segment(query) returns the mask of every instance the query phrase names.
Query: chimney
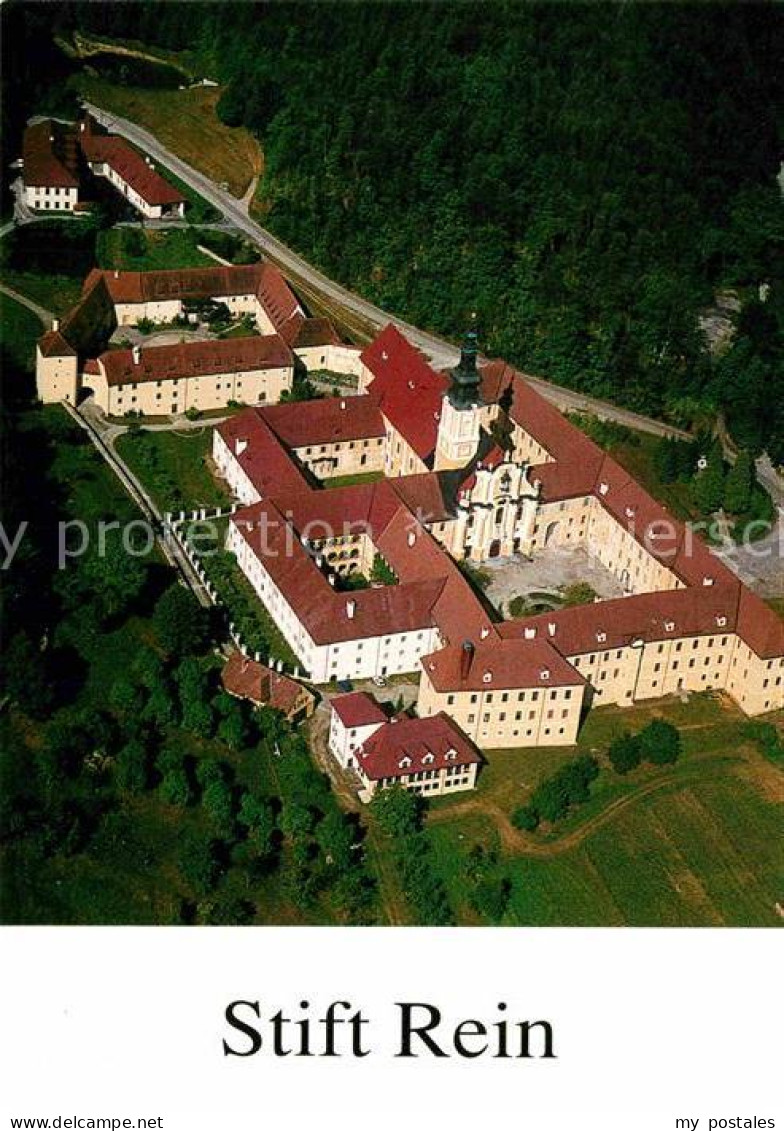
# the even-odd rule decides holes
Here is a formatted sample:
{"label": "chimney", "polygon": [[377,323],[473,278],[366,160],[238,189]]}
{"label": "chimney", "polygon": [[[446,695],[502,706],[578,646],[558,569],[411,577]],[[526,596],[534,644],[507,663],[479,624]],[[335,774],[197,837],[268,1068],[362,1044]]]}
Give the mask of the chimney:
{"label": "chimney", "polygon": [[414,547],[416,540],[416,532],[412,531],[408,533],[407,542],[409,547]]}
{"label": "chimney", "polygon": [[480,631],[480,638],[483,640],[487,638],[490,634],[490,628],[486,626],[483,626]]}
{"label": "chimney", "polygon": [[86,122],[81,120],[80,125],[80,132],[84,133],[86,129]]}
{"label": "chimney", "polygon": [[328,576],[328,581],[331,586],[334,587],[336,582],[336,577],[335,573],[330,573]]}
{"label": "chimney", "polygon": [[345,411],[346,407],[346,401],[341,399],[340,404],[340,409]]}
{"label": "chimney", "polygon": [[551,637],[554,637],[556,633],[556,624],[551,621],[548,625],[548,632]]}
{"label": "chimney", "polygon": [[248,447],[249,441],[246,439],[237,438],[235,442],[235,455],[240,456]]}
{"label": "chimney", "polygon": [[135,344],[132,348],[132,352],[133,364],[137,366],[140,362],[141,356],[141,347]]}
{"label": "chimney", "polygon": [[346,601],[346,614],[349,619],[353,619],[355,615],[356,607],[356,602],[353,598]]}
{"label": "chimney", "polygon": [[460,661],[460,677],[462,682],[467,679],[471,669],[474,655],[474,644],[469,640],[465,640],[462,645]]}
{"label": "chimney", "polygon": [[116,269],[114,271],[114,279],[118,279],[119,277],[119,271],[120,270]]}
{"label": "chimney", "polygon": [[59,319],[56,318],[52,320],[52,330],[54,331],[58,331],[59,329]]}

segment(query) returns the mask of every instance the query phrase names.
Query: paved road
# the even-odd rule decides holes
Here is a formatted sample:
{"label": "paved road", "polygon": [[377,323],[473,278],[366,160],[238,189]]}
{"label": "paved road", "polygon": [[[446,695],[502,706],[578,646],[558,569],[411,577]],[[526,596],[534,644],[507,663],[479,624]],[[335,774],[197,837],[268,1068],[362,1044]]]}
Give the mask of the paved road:
{"label": "paved road", "polygon": [[[217,209],[291,277],[293,282],[323,305],[337,308],[350,325],[355,325],[359,336],[368,337],[391,321],[441,369],[453,365],[458,357],[458,347],[401,320],[347,290],[324,275],[248,216],[248,199],[240,201],[169,151],[148,131],[125,119],[109,113],[88,102],[84,106],[103,125],[133,142],[167,167]],[[571,411],[585,411],[656,435],[684,434],[672,426],[540,379],[528,377],[529,382],[560,408]]]}
{"label": "paved road", "polygon": [[143,485],[114,450],[113,441],[117,436],[111,437],[108,429],[101,429],[98,422],[101,418],[94,412],[81,412],[66,402],[62,402],[66,411],[88,435],[91,441],[130,496],[138,506],[155,533],[156,540],[167,560],[177,571],[203,607],[210,607],[213,603],[203,584],[175,538],[167,534],[163,524],[163,517],[157,505]]}

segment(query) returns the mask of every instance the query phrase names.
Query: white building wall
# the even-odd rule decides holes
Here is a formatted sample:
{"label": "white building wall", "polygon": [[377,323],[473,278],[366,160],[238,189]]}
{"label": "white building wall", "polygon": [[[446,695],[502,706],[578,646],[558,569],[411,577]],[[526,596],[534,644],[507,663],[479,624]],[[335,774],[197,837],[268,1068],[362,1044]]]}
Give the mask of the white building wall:
{"label": "white building wall", "polygon": [[346,727],[339,716],[337,711],[333,708],[331,714],[331,720],[328,744],[331,752],[342,767],[350,769],[356,767],[357,763],[355,752],[362,744],[384,724],[378,722],[356,727]]}

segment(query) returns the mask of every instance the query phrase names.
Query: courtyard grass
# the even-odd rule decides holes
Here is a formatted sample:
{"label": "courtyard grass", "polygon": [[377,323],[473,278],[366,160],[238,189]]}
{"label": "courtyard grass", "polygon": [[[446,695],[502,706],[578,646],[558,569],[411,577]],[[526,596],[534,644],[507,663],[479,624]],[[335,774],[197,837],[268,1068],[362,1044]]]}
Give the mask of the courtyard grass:
{"label": "courtyard grass", "polygon": [[116,440],[116,450],[134,474],[146,487],[162,511],[174,511],[223,506],[231,500],[211,473],[207,463],[212,444],[212,428],[205,427],[171,431],[132,430],[125,433]]}

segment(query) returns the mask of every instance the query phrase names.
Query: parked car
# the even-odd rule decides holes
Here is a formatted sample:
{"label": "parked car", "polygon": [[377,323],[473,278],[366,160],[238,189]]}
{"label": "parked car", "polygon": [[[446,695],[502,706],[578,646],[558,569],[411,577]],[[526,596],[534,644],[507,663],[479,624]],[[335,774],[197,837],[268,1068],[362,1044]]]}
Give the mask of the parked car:
{"label": "parked car", "polygon": [[372,681],[375,686],[380,687],[386,687],[387,683],[386,679],[381,676],[375,676]]}
{"label": "parked car", "polygon": [[353,685],[350,680],[339,680],[337,683],[338,690],[343,693],[348,693],[353,691]]}

